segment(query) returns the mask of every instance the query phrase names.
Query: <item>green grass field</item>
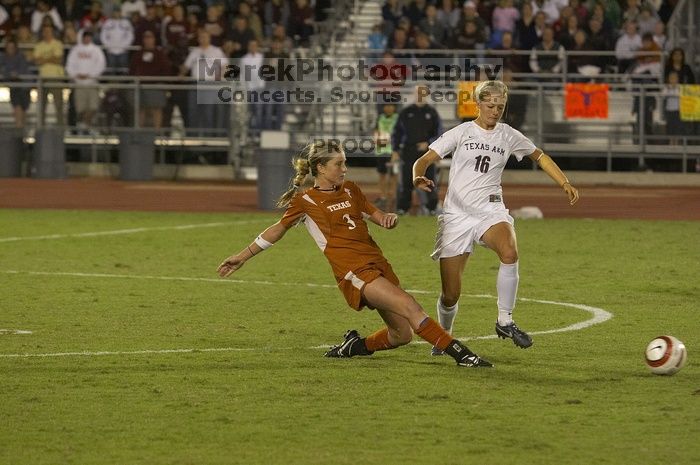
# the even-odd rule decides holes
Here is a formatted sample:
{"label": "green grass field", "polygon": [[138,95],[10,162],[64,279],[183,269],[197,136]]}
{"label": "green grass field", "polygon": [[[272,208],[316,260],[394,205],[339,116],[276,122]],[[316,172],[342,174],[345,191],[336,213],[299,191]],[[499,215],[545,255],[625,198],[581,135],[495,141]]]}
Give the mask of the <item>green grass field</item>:
{"label": "green grass field", "polygon": [[[700,463],[700,326],[697,322],[700,268],[699,222],[569,220],[519,221],[516,225],[521,256],[519,297],[593,306],[614,314],[608,321],[575,331],[536,335],[533,348],[521,351],[508,342],[492,338],[496,300],[476,295],[495,294],[496,256],[482,248],[469,263],[455,333],[497,366],[490,370],[459,369],[448,357],[430,358],[428,345],[416,344],[362,359],[325,360],[322,346],[337,343],[346,329],[357,328],[364,334],[379,328],[381,319],[371,311],[355,312],[346,307],[325,260],[303,228],[292,229],[281,243],[248,263],[228,281],[218,279],[214,271],[221,260],[242,247],[276,217],[262,214],[239,215],[0,210],[0,329],[31,331],[31,335],[0,331],[0,464],[695,464]],[[371,230],[405,286],[432,315],[439,285],[438,267],[428,257],[436,228],[432,218],[403,218],[397,230]],[[515,316],[521,327],[534,332],[561,328],[591,319],[589,311],[528,300],[519,302]],[[673,377],[652,376],[643,364],[643,351],[649,339],[669,333],[686,342],[689,364]]]}

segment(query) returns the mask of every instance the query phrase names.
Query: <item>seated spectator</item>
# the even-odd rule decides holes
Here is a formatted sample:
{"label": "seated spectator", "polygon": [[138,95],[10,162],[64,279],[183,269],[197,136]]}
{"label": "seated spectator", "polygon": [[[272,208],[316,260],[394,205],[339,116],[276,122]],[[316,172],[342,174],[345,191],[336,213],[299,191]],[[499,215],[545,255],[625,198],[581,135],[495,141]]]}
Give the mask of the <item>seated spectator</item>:
{"label": "seated spectator", "polygon": [[513,33],[515,29],[516,22],[520,19],[520,13],[513,5],[513,0],[499,0],[498,5],[493,11],[492,20],[492,29],[494,32],[498,31],[503,32],[507,31]]}
{"label": "seated spectator", "polygon": [[102,3],[99,1],[92,1],[89,12],[84,15],[79,24],[81,30],[86,31],[90,31],[94,37],[99,37],[100,30],[107,18],[103,15],[102,8]]}
{"label": "seated spectator", "polygon": [[559,19],[552,24],[555,34],[556,41],[558,40],[563,31],[567,29],[568,25],[569,18],[575,17],[574,11],[571,7],[567,5],[560,11]]}
{"label": "seated spectator", "polygon": [[132,18],[133,13],[136,13],[142,18],[146,16],[146,4],[144,0],[123,0],[121,7],[121,13],[123,18]]}
{"label": "seated spectator", "polygon": [[695,84],[695,77],[693,72],[689,65],[686,63],[685,52],[683,48],[678,47],[673,49],[670,53],[669,57],[664,69],[664,80],[668,81],[668,75],[672,72],[676,72],[678,75],[678,84]]}
{"label": "seated spectator", "polygon": [[468,19],[463,24],[463,30],[454,36],[451,44],[451,48],[465,50],[480,50],[484,49],[487,38],[483,30],[479,30],[477,22],[471,19]]}
{"label": "seated spectator", "polygon": [[626,4],[623,10],[622,15],[622,21],[625,23],[632,21],[638,24],[638,20],[641,13],[641,6],[639,0],[626,0]]}
{"label": "seated spectator", "polygon": [[501,44],[495,47],[494,50],[506,52],[512,52],[507,54],[493,54],[493,58],[503,60],[503,68],[508,69],[516,73],[526,72],[530,69],[525,66],[525,55],[521,55],[514,53],[518,51],[514,46],[513,33],[506,31],[501,35]]}
{"label": "seated spectator", "polygon": [[653,35],[654,40],[659,46],[662,50],[666,52],[671,50],[671,41],[669,41],[666,32],[666,26],[660,19],[655,23]]}
{"label": "seated spectator", "polygon": [[456,7],[454,3],[458,0],[442,0],[441,6],[437,13],[437,18],[443,25],[449,36],[458,26],[461,14],[460,8]]}
{"label": "seated spectator", "polygon": [[[601,21],[593,17],[588,21],[588,38],[587,40],[592,50],[603,51],[611,51],[613,48],[611,38],[603,30]],[[603,70],[610,64],[613,62],[612,57],[605,55],[598,55],[595,59],[593,64]]]}
{"label": "seated spectator", "polygon": [[[0,74],[3,80],[15,83],[21,83],[20,76],[29,74],[29,65],[24,55],[19,51],[16,40],[10,38],[5,43],[5,51],[0,58]],[[30,103],[30,87],[15,87],[11,86],[9,91],[10,95],[10,102],[12,106],[15,125],[18,128],[24,128],[26,112]]]}
{"label": "seated spectator", "polygon": [[692,123],[681,120],[680,115],[679,80],[679,74],[675,71],[670,71],[665,80],[665,85],[663,91],[663,101],[664,117],[666,124],[666,134],[670,136],[669,141],[669,145],[677,145],[682,142],[678,138],[692,135]]}
{"label": "seated spectator", "polygon": [[255,40],[255,34],[253,30],[248,27],[247,20],[244,16],[235,16],[233,23],[233,27],[228,34],[227,39],[224,44],[223,50],[230,58],[241,58],[247,51],[247,45],[251,40]]}
{"label": "seated spectator", "polygon": [[294,47],[293,41],[291,39],[287,34],[284,26],[280,24],[273,27],[272,33],[269,38],[269,42],[277,40],[282,43],[283,50],[287,53],[291,53]]}
{"label": "seated spectator", "polygon": [[656,25],[659,20],[658,16],[650,5],[644,5],[641,10],[640,14],[637,21],[640,35],[648,33],[654,34],[655,29]]}
{"label": "seated spectator", "polygon": [[271,34],[275,26],[281,25],[286,29],[289,21],[290,11],[289,2],[285,0],[267,0],[264,5],[263,12],[263,22],[264,20],[263,30],[265,37],[269,37]]}
{"label": "seated spectator", "polygon": [[408,17],[412,25],[419,25],[420,23],[426,16],[425,10],[427,5],[427,0],[412,0],[408,5],[406,9],[405,16]]}
{"label": "seated spectator", "polygon": [[262,21],[259,15],[252,11],[252,9],[249,3],[245,1],[241,1],[238,7],[238,15],[242,16],[247,19],[248,27],[253,31],[255,35],[255,39],[259,45],[263,39],[263,28]]}
{"label": "seated spectator", "polygon": [[654,42],[652,33],[647,33],[642,36],[642,44],[637,53],[636,65],[633,71],[636,74],[650,74],[654,76],[661,76],[661,48]]}
{"label": "seated spectator", "polygon": [[82,32],[81,42],[70,50],[66,63],[66,73],[77,83],[73,91],[76,112],[82,124],[87,128],[93,126],[93,117],[99,106],[99,92],[97,86],[97,78],[103,74],[106,66],[106,60],[101,48],[94,44],[92,40],[92,34],[89,29]]}
{"label": "seated spectator", "polygon": [[389,42],[389,46],[394,56],[398,59],[404,59],[410,56],[404,51],[409,48],[406,30],[399,28],[395,29],[391,39]]}
{"label": "seated spectator", "polygon": [[[502,121],[514,128],[518,130],[521,130],[525,120],[528,96],[527,93],[512,93],[509,91],[507,102]],[[513,89],[512,84],[516,80],[513,74],[514,71],[504,66],[502,80],[510,89]]]}
{"label": "seated spectator", "polygon": [[66,22],[64,25],[63,44],[67,47],[71,47],[77,44],[78,40],[78,33],[75,26],[75,23],[71,21],[72,22]]}
{"label": "seated spectator", "polygon": [[[515,28],[515,44],[519,49],[530,50],[538,43],[539,39],[535,29],[535,16],[533,12],[532,5],[528,2],[522,3],[520,19],[516,21]],[[542,28],[544,24],[544,17],[542,20]]]}
{"label": "seated spectator", "polygon": [[589,14],[588,10],[584,4],[583,0],[569,0],[569,5],[572,9],[574,13],[577,17],[579,21],[579,24],[586,24]]}
{"label": "seated spectator", "polygon": [[561,45],[565,47],[567,50],[573,48],[575,39],[573,38],[579,29],[578,19],[576,15],[568,16],[566,24],[559,32],[557,39]]}
{"label": "seated spectator", "polygon": [[24,14],[22,7],[19,3],[15,3],[10,9],[9,16],[0,26],[0,38],[11,37],[15,36],[20,26],[26,26],[29,30],[31,22],[28,17]]}
{"label": "seated spectator", "polygon": [[427,5],[425,9],[425,17],[419,24],[419,29],[428,36],[431,42],[441,44],[444,42],[447,36],[447,30],[437,17],[437,8],[433,5]]}
{"label": "seated spectator", "polygon": [[[609,16],[610,10],[605,8],[602,3],[595,3],[591,14],[591,18],[595,18],[601,23],[603,31],[611,37],[617,37],[617,32],[620,27],[620,23],[615,21],[610,18],[615,16],[610,14]],[[612,0],[615,5],[617,5],[617,0]],[[619,10],[619,4],[618,6],[618,12]]]}
{"label": "seated spectator", "polygon": [[477,7],[476,3],[472,0],[467,0],[463,5],[461,14],[460,21],[457,28],[458,31],[464,31],[464,26],[466,21],[472,21],[476,23],[478,30],[483,32],[487,35],[487,25],[485,21],[480,17],[477,11]]}
{"label": "seated spectator", "polygon": [[51,5],[48,0],[37,0],[36,8],[32,14],[31,19],[31,30],[35,35],[39,35],[44,17],[50,17],[55,29],[60,33],[63,29],[63,21],[56,7]]}
{"label": "seated spectator", "polygon": [[413,62],[427,66],[436,63],[436,54],[429,52],[437,48],[436,44],[432,43],[428,35],[420,31],[416,36],[414,48],[416,49],[413,55]]}
{"label": "seated spectator", "polygon": [[[598,66],[597,57],[590,54],[582,55],[568,54],[567,71],[572,74],[581,74],[585,77],[571,79],[571,81],[579,81],[583,82],[588,81],[590,77],[598,75],[602,69]],[[568,50],[570,52],[589,52],[594,51],[587,39],[585,31],[578,29],[574,35],[573,42]]]}
{"label": "seated spectator", "polygon": [[[135,76],[170,76],[172,71],[172,66],[164,50],[156,46],[156,38],[152,31],[145,31],[143,37],[143,45],[140,50],[133,52],[129,69],[129,74]],[[162,110],[166,104],[166,90],[152,89],[140,90],[139,101],[139,126],[144,127],[151,126],[158,130],[162,127]],[[144,80],[143,85],[153,85],[157,82]],[[149,115],[152,124],[148,124]]]}
{"label": "seated spectator", "polygon": [[557,0],[532,0],[531,2],[533,9],[535,15],[541,11],[545,13],[546,17],[546,21],[547,25],[552,25],[559,19],[560,15],[560,9],[567,5],[567,1]]}
{"label": "seated spectator", "polygon": [[373,28],[367,39],[367,46],[369,50],[369,56],[373,58],[379,57],[382,51],[386,49],[388,41],[387,37],[383,34],[383,28],[381,24],[376,24]]}
{"label": "seated spectator", "polygon": [[100,40],[106,51],[106,56],[107,66],[115,73],[123,73],[123,69],[129,68],[129,52],[128,48],[133,43],[134,37],[134,30],[131,22],[127,19],[122,18],[120,9],[115,8],[112,13],[112,17],[104,22],[100,34]]}
{"label": "seated spectator", "polygon": [[[531,53],[529,62],[530,68],[534,73],[561,73],[565,54],[564,47],[554,40],[554,32],[551,26],[546,26],[542,36],[542,42],[534,47]],[[541,52],[557,52],[554,54],[545,54]]]}
{"label": "seated spectator", "polygon": [[309,5],[307,0],[294,0],[290,7],[289,29],[289,33],[293,38],[296,44],[300,46],[305,47],[309,45],[309,38],[313,33],[314,15],[314,11]]}
{"label": "seated spectator", "polygon": [[631,71],[631,67],[635,62],[636,57],[635,53],[641,48],[642,44],[641,37],[637,32],[637,27],[636,23],[630,21],[625,24],[625,32],[618,39],[615,46],[615,55],[617,59],[619,73],[624,73]]}

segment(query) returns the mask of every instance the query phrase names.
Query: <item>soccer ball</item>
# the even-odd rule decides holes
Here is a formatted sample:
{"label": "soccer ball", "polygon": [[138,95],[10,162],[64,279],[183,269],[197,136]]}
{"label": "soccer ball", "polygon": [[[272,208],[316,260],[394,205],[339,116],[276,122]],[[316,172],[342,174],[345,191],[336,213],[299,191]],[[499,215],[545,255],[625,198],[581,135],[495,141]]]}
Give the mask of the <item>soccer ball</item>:
{"label": "soccer ball", "polygon": [[677,372],[685,365],[687,358],[687,353],[685,345],[675,337],[667,335],[663,335],[652,340],[648,345],[645,352],[645,357],[646,363],[652,373],[660,375],[671,375]]}

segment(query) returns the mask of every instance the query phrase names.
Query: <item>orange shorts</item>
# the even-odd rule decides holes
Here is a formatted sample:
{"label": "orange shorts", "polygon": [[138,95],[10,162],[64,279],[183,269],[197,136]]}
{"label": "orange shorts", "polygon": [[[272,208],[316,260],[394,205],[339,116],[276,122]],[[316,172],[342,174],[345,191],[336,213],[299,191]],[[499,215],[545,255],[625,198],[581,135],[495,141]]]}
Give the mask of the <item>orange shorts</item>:
{"label": "orange shorts", "polygon": [[385,278],[398,287],[400,283],[391,266],[387,261],[377,263],[370,263],[356,270],[348,272],[342,279],[338,280],[338,286],[350,307],[358,311],[369,304],[364,299],[362,293],[365,286],[381,276]]}

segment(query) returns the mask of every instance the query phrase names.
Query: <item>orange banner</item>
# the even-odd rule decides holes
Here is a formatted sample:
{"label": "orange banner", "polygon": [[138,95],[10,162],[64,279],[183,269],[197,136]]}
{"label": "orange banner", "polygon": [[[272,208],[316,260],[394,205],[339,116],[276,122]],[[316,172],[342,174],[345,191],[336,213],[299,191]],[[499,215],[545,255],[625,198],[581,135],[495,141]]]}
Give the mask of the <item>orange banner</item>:
{"label": "orange banner", "polygon": [[591,118],[608,119],[608,92],[609,88],[607,84],[596,84],[570,83],[566,85],[565,96],[565,118]]}
{"label": "orange banner", "polygon": [[478,81],[462,81],[458,83],[458,95],[456,113],[457,118],[462,119],[475,119],[478,115],[478,109],[475,101],[474,90],[479,83]]}

